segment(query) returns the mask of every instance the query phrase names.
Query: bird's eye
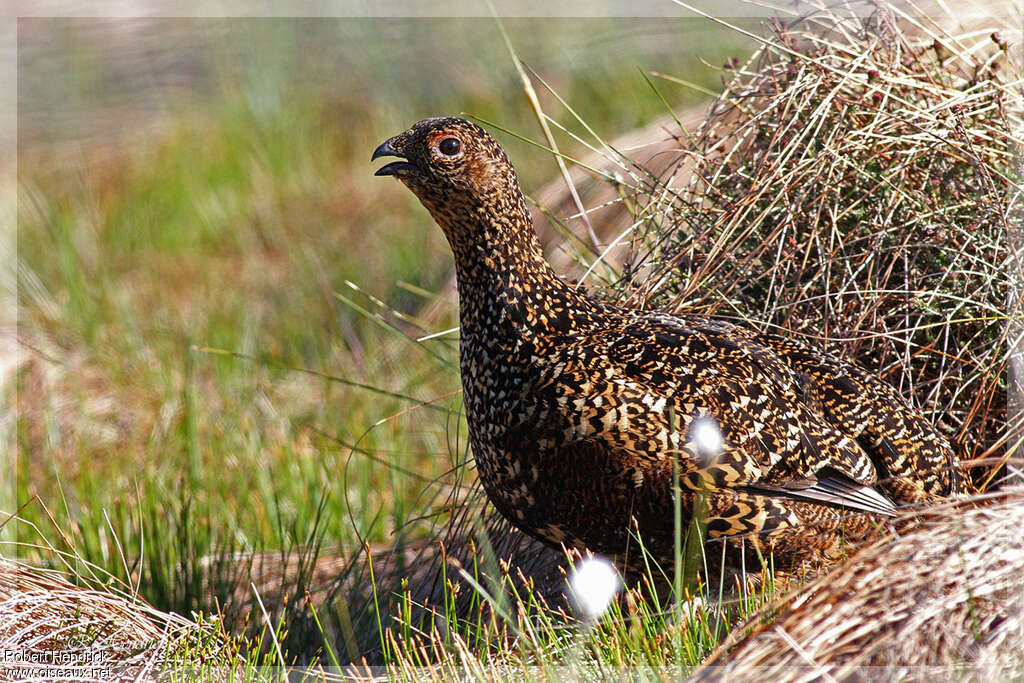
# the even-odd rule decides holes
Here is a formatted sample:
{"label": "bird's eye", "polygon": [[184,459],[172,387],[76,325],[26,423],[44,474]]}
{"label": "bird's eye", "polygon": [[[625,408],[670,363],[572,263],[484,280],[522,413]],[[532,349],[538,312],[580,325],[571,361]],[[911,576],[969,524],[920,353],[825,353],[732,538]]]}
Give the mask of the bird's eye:
{"label": "bird's eye", "polygon": [[462,144],[458,138],[452,137],[446,137],[439,142],[438,149],[441,153],[447,156],[456,156],[461,152]]}

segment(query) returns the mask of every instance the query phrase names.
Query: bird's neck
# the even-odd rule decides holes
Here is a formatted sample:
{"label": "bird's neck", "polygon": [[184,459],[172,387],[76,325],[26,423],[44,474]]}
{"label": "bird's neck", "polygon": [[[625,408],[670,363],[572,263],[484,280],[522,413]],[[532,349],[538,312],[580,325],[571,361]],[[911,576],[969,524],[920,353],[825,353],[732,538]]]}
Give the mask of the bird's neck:
{"label": "bird's neck", "polygon": [[502,320],[510,322],[519,330],[542,335],[567,332],[565,312],[575,313],[568,320],[583,320],[595,304],[580,290],[560,279],[545,259],[534,229],[532,219],[521,194],[517,191],[512,202],[508,197],[502,210],[494,211],[492,202],[482,203],[480,207],[468,206],[443,222],[439,220],[452,248],[455,260],[460,302],[460,317],[464,333],[471,330],[483,331],[492,328]]}

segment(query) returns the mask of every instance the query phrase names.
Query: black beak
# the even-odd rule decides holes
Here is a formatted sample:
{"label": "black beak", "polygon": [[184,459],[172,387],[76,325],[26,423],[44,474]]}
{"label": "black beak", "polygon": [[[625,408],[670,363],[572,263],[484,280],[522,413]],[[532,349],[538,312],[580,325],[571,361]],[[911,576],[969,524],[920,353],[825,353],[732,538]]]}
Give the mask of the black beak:
{"label": "black beak", "polygon": [[380,168],[375,172],[374,176],[395,176],[402,175],[411,171],[418,171],[417,167],[413,164],[408,162],[407,157],[392,147],[392,138],[379,145],[374,151],[371,157],[371,161],[383,156],[390,156],[397,157],[404,160],[390,163]]}

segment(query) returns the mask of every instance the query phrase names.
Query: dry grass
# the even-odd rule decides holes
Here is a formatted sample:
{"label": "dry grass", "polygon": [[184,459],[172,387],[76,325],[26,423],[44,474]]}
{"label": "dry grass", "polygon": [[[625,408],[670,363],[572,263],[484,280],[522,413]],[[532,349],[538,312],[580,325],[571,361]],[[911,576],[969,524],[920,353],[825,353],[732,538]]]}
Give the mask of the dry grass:
{"label": "dry grass", "polygon": [[[679,133],[678,161],[665,174],[635,177],[643,188],[631,196],[637,205],[630,253],[619,286],[626,303],[729,316],[748,324],[802,338],[878,373],[923,410],[959,448],[965,461],[1007,456],[1019,445],[1021,423],[1007,416],[1007,350],[1018,340],[1019,297],[1013,296],[1020,216],[1014,198],[1019,189],[1013,158],[1022,139],[1021,65],[1012,46],[1021,39],[997,22],[964,32],[950,30],[918,13],[879,9],[866,18],[827,9],[799,23],[773,23],[764,48],[746,62],[729,64],[730,80],[703,123],[692,133]],[[993,471],[990,463],[975,479],[985,485]]]}
{"label": "dry grass", "polygon": [[0,658],[0,679],[9,680],[67,678],[73,673],[75,681],[152,681],[171,663],[183,671],[201,672],[204,680],[226,680],[231,672],[224,667],[229,646],[215,625],[198,623],[183,616],[156,610],[124,588],[83,579],[82,571],[60,572],[0,559],[0,651],[10,655]]}
{"label": "dry grass", "polygon": [[872,674],[866,667],[886,667],[887,677],[904,667],[940,666],[953,669],[973,680],[1001,680],[1024,671],[1024,537],[1024,487],[1014,486],[995,494],[946,503],[913,515],[913,525],[862,550],[855,558],[756,615],[713,655],[697,675],[714,679],[753,677],[782,681],[817,679],[840,680]]}

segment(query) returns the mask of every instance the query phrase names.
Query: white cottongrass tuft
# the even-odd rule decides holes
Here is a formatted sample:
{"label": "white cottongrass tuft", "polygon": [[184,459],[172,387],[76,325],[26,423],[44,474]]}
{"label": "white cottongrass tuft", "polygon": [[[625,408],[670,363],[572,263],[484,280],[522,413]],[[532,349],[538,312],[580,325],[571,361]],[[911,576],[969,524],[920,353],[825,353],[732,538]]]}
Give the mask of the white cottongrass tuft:
{"label": "white cottongrass tuft", "polygon": [[570,595],[576,607],[586,619],[593,621],[599,618],[608,608],[621,586],[620,578],[611,563],[604,559],[592,557],[584,559],[575,566],[569,578]]}

